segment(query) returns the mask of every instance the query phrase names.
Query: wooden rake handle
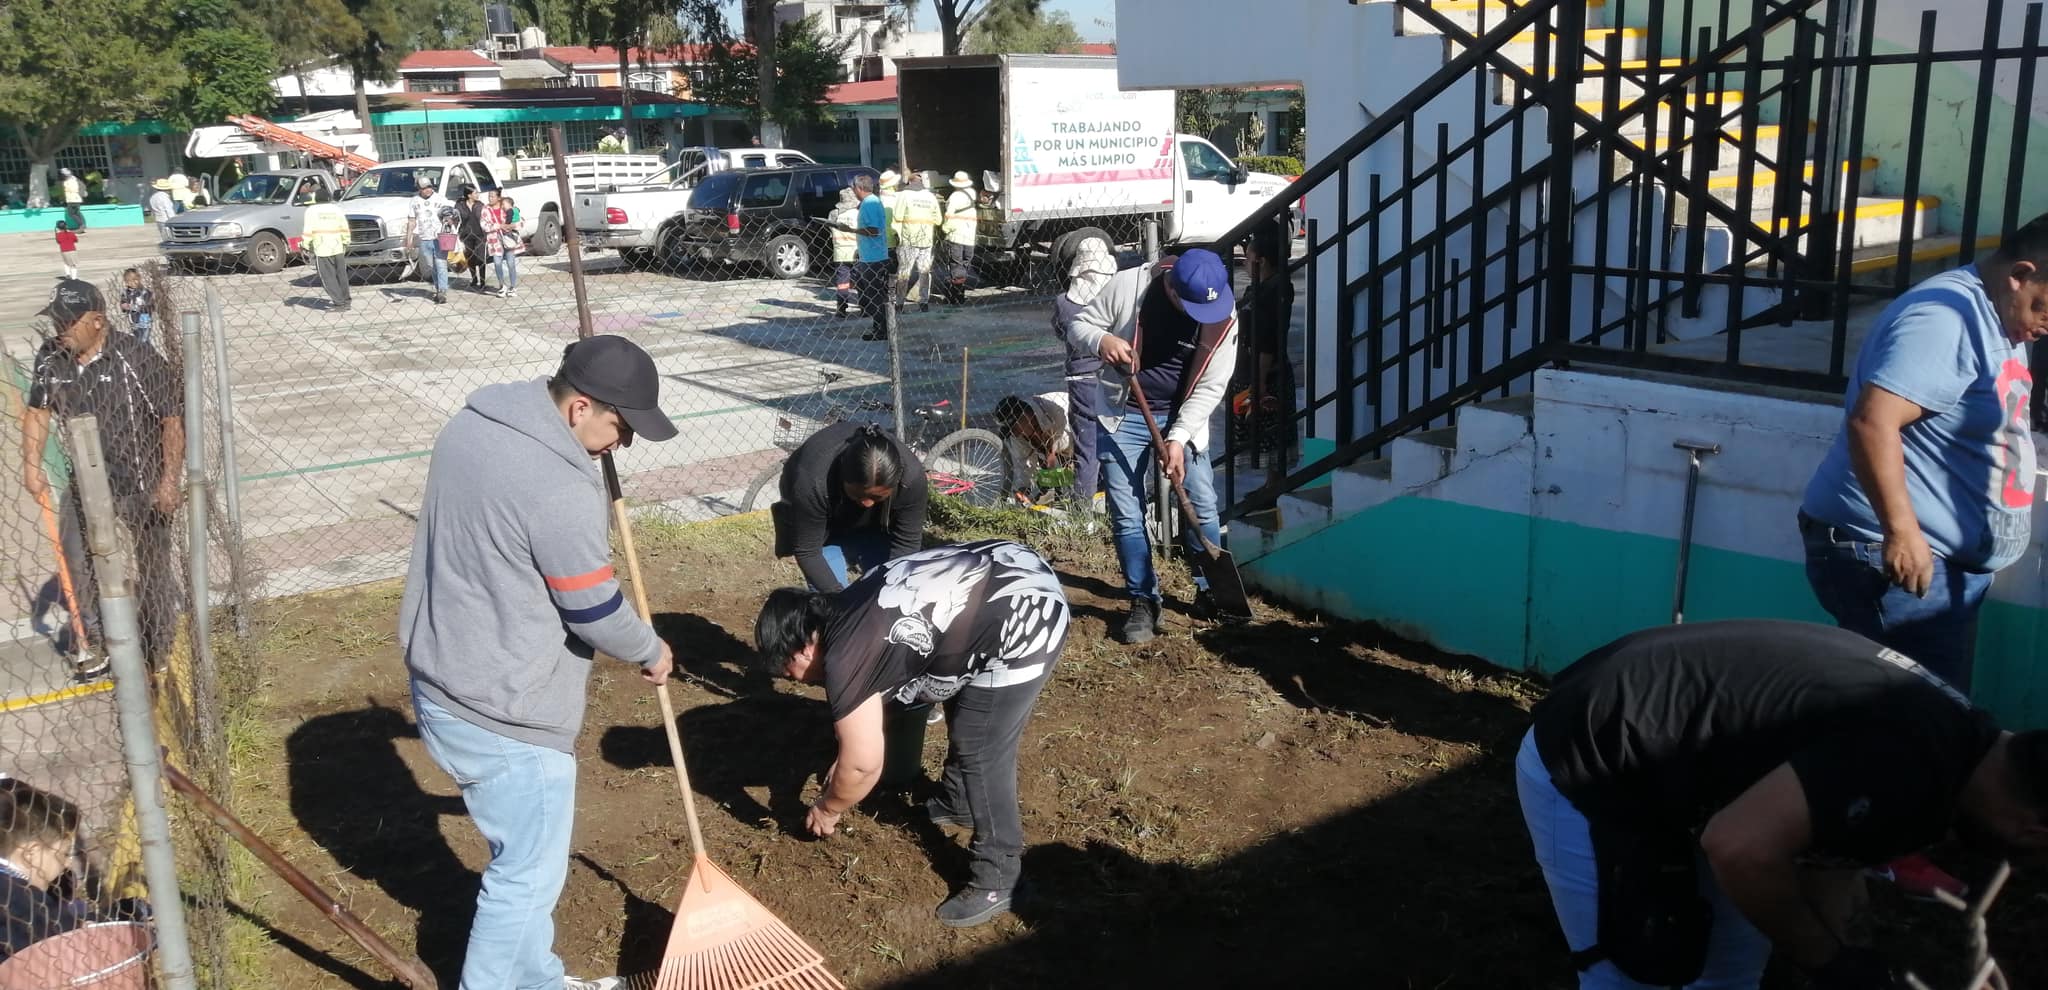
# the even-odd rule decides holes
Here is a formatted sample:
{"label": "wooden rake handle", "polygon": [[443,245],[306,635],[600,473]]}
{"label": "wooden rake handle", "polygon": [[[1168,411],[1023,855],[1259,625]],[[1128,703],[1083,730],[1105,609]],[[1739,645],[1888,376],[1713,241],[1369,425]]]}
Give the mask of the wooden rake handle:
{"label": "wooden rake handle", "polygon": [[[1207,537],[1201,526],[1198,515],[1181,482],[1168,474],[1167,478],[1177,498],[1178,503],[1191,530],[1201,542],[1212,559],[1221,558],[1222,550]],[[1166,442],[1150,409],[1135,370],[1127,378],[1152,438],[1156,454],[1163,459]]]}
{"label": "wooden rake handle", "polygon": [[269,868],[315,906],[332,922],[360,946],[372,954],[412,990],[438,990],[437,980],[417,957],[403,956],[261,838],[202,790],[174,766],[167,762],[163,764],[164,777],[171,787],[189,799]]}
{"label": "wooden rake handle", "polygon": [[[643,620],[651,623],[651,614],[631,526],[618,474],[612,455],[608,452],[602,455],[602,467],[611,501],[614,522],[618,530],[637,612]],[[704,845],[672,700],[667,683],[655,686],[667,740],[683,801],[693,856],[704,857]]]}

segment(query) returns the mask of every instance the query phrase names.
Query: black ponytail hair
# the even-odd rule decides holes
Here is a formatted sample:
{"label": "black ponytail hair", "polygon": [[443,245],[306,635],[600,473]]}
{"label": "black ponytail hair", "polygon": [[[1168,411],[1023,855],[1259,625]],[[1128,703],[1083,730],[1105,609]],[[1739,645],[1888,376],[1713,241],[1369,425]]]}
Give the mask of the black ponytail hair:
{"label": "black ponytail hair", "polygon": [[770,592],[756,620],[755,639],[758,663],[769,673],[780,673],[794,653],[805,646],[815,634],[820,636],[839,611],[834,595],[802,588],[784,587]]}
{"label": "black ponytail hair", "polygon": [[904,465],[894,442],[879,426],[869,425],[859,430],[841,451],[836,462],[837,473],[841,482],[865,491],[882,488],[893,490],[900,486],[904,475]]}

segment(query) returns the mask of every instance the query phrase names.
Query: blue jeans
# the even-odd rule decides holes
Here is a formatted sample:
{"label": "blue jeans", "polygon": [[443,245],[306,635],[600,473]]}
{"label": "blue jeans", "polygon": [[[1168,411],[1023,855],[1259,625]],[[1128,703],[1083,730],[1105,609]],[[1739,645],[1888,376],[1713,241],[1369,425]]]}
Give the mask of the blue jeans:
{"label": "blue jeans", "polygon": [[137,341],[145,344],[149,342],[150,334],[153,324],[153,313],[134,313],[132,317],[132,334]]}
{"label": "blue jeans", "polygon": [[431,282],[436,293],[445,295],[448,290],[448,260],[447,253],[440,250],[434,238],[422,238],[419,243],[419,252],[422,277],[427,277],[431,272]]}
{"label": "blue jeans", "polygon": [[495,257],[493,263],[496,276],[501,289],[510,290],[516,288],[518,280],[518,255],[506,251]]}
{"label": "blue jeans", "polygon": [[821,554],[829,567],[843,581],[850,583],[849,563],[858,565],[864,574],[887,563],[891,540],[888,533],[882,529],[869,527],[836,533],[828,533],[827,541],[821,549]]}
{"label": "blue jeans", "polygon": [[[1588,821],[1556,788],[1538,752],[1532,731],[1525,735],[1516,763],[1517,788],[1526,824],[1566,942],[1574,953],[1596,944],[1599,912],[1597,874]],[[1771,952],[1771,944],[1720,891],[1703,861],[1699,870],[1701,893],[1712,906],[1712,924],[1707,965],[1699,979],[1688,985],[1689,990],[1749,990],[1758,986]],[[1579,974],[1580,990],[1654,990],[1622,974],[1611,962],[1602,961]]]}
{"label": "blue jeans", "polygon": [[[1150,432],[1143,416],[1135,410],[1126,410],[1115,433],[1098,424],[1097,456],[1102,465],[1101,481],[1126,588],[1132,598],[1159,601],[1161,594],[1144,519],[1154,459]],[[1190,445],[1185,450],[1186,474],[1183,485],[1201,524],[1201,532],[1220,545],[1221,539],[1212,471],[1206,453]],[[1193,553],[1205,552],[1192,530],[1184,530],[1184,541]],[[1206,581],[1197,573],[1196,587],[1206,590]]]}
{"label": "blue jeans", "polygon": [[458,783],[467,809],[489,847],[491,859],[484,873],[461,976],[460,990],[559,990],[565,982],[564,963],[553,953],[554,929],[552,914],[567,876],[575,802],[576,762],[570,754],[517,741],[460,719],[416,692],[412,696],[420,735],[431,758]]}
{"label": "blue jeans", "polygon": [[1801,515],[1800,526],[1806,549],[1806,574],[1820,605],[1844,628],[1862,635],[1911,658],[1966,695],[1970,691],[1979,611],[1995,575],[1958,569],[1938,555],[1933,558],[1933,575],[1926,598],[1918,597],[1892,583],[1886,575],[1880,543],[1864,541],[1856,534]]}

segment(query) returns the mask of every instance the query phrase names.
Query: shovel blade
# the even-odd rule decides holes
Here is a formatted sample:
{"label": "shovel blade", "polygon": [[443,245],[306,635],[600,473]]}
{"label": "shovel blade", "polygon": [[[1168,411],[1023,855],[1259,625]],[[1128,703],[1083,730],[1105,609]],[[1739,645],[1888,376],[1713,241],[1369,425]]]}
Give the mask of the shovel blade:
{"label": "shovel blade", "polygon": [[1250,622],[1255,618],[1246,588],[1231,553],[1219,547],[1211,551],[1192,554],[1197,569],[1206,580],[1211,600],[1221,621],[1236,623]]}

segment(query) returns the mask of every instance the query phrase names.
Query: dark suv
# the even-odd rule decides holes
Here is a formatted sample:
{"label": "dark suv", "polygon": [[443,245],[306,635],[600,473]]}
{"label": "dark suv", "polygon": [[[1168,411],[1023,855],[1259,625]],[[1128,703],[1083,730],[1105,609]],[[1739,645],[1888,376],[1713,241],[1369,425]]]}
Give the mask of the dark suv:
{"label": "dark suv", "polygon": [[794,279],[807,275],[818,262],[830,259],[831,229],[813,221],[828,218],[835,210],[842,190],[851,186],[857,176],[878,177],[875,170],[862,166],[803,165],[799,166],[725,171],[707,176],[693,191],[681,222],[664,246],[670,265],[680,267],[692,259],[764,264],[775,278]]}

